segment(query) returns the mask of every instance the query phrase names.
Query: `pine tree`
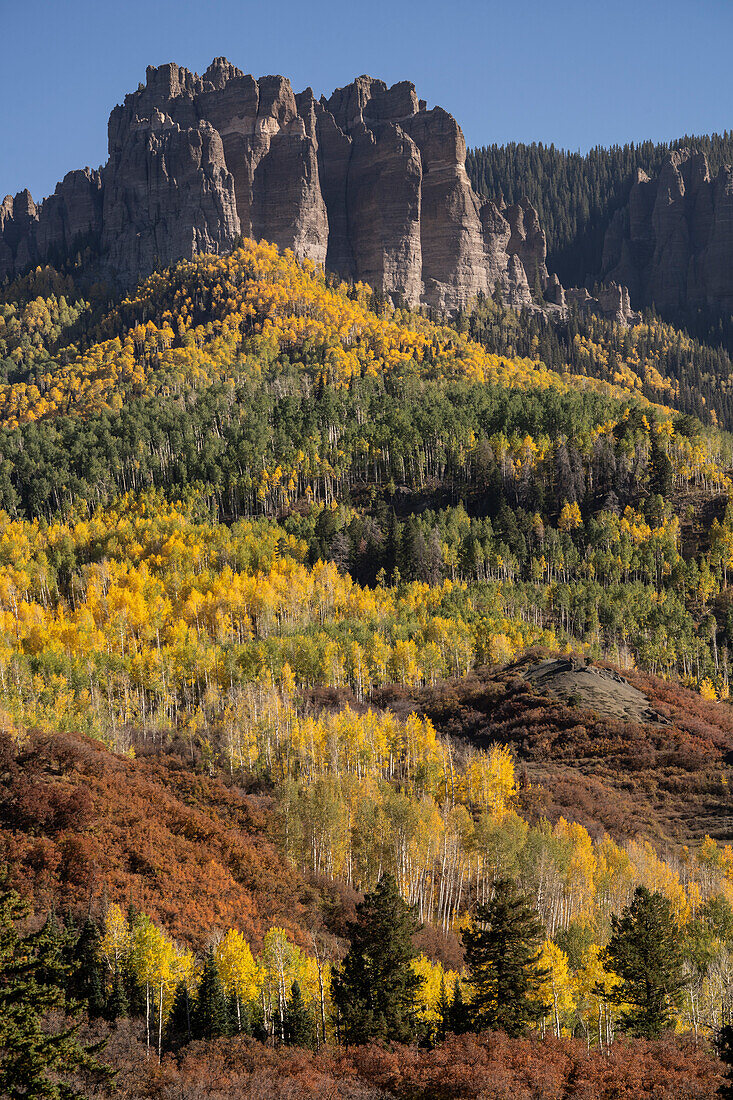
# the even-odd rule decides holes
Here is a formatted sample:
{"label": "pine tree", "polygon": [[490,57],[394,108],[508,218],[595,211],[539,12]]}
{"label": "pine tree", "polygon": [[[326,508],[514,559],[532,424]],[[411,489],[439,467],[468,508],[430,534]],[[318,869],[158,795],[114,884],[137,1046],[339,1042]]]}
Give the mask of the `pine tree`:
{"label": "pine tree", "polygon": [[286,1006],[284,1017],[285,1042],[289,1045],[312,1048],[314,1046],[315,1032],[313,1019],[304,1002],[299,984],[296,980],[292,985],[291,994]]}
{"label": "pine tree", "polygon": [[234,1034],[252,1035],[252,1010],[250,1005],[242,1005],[241,1000],[236,993],[231,993],[226,997],[227,1009],[227,1018],[230,1030]]}
{"label": "pine tree", "polygon": [[443,1041],[450,1030],[450,1018],[451,1002],[448,996],[445,981],[445,976],[441,975],[440,995],[437,1009],[439,1020],[436,1032],[437,1041]]}
{"label": "pine tree", "polygon": [[469,978],[473,993],[470,1009],[471,1025],[474,1030],[501,1030],[511,1037],[518,1037],[525,1033],[528,1026],[541,1020],[549,1007],[541,1001],[540,988],[548,973],[539,965],[541,943],[544,937],[544,928],[525,897],[509,878],[495,882],[493,897],[487,905],[478,906],[476,913],[477,924],[463,933]]}
{"label": "pine tree", "polygon": [[206,955],[202,974],[197,993],[196,1001],[191,1023],[193,1035],[197,1038],[212,1039],[225,1035],[228,1031],[227,1020],[226,998],[217,967],[213,949],[211,947]]}
{"label": "pine tree", "polygon": [[192,1015],[189,990],[185,982],[181,981],[176,988],[173,1003],[166,1027],[166,1045],[176,1049],[191,1040],[193,1036],[192,1027]]}
{"label": "pine tree", "polygon": [[674,470],[672,463],[667,453],[661,445],[655,435],[651,443],[649,466],[649,486],[652,493],[658,494],[663,498],[667,498],[672,489]]}
{"label": "pine tree", "polygon": [[620,917],[612,916],[612,936],[602,955],[603,966],[621,979],[621,984],[608,994],[608,999],[619,1006],[632,1006],[621,1011],[620,1028],[636,1037],[655,1038],[672,1025],[674,1010],[680,1003],[685,981],[683,972],[682,943],[674,918],[670,902],[658,893],[651,893],[644,887],[637,887],[631,904]]}
{"label": "pine tree", "polygon": [[44,1026],[44,1015],[53,1009],[72,1016],[78,1014],[80,1006],[67,998],[64,989],[70,973],[62,958],[62,947],[55,929],[47,925],[38,933],[22,940],[15,925],[28,911],[18,895],[0,883],[0,1095],[11,1100],[30,1100],[33,1096],[48,1100],[72,1100],[83,1095],[64,1079],[78,1071],[99,1079],[109,1078],[110,1070],[96,1059],[99,1047],[83,1047],[77,1039],[78,1025],[50,1033]]}
{"label": "pine tree", "polygon": [[410,966],[415,953],[411,939],[418,926],[410,909],[400,896],[395,880],[391,874],[384,874],[373,892],[367,894],[357,908],[357,914],[349,929],[350,947],[333,982],[333,997],[339,1013],[340,1033],[347,1044],[365,1043],[371,1040],[407,1042],[415,1037],[416,994],[422,981]]}

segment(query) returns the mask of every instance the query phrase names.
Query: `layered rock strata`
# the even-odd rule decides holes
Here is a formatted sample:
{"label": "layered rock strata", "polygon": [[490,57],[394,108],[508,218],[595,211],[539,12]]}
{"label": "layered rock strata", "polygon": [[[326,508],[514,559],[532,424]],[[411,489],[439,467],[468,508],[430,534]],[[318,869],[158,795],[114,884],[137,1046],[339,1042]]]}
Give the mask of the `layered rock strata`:
{"label": "layered rock strata", "polygon": [[640,170],[632,187],[628,204],[615,214],[605,237],[602,277],[627,285],[635,305],[653,305],[664,314],[678,314],[689,310],[732,311],[733,307],[733,168],[726,166],[712,179],[705,155],[685,149],[669,153],[656,179]]}
{"label": "layered rock strata", "polygon": [[409,82],[388,85],[366,76],[318,101],[309,89],[295,96],[288,81],[276,75],[255,80],[219,57],[201,77],[173,64],[148,69],[146,83],[112,111],[109,122],[109,161],[100,171],[70,172],[53,195],[37,206],[26,191],[0,205],[0,278],[19,273],[36,263],[71,258],[78,249],[91,247],[101,273],[127,286],[159,266],[202,253],[228,251],[240,235],[269,240],[349,278],[362,280],[405,302],[452,311],[499,286],[506,304],[529,307],[545,289],[554,300],[563,293],[547,279],[545,239],[534,210],[526,201],[506,209],[478,200],[465,171],[465,139],[455,119],[439,107],[428,111]]}

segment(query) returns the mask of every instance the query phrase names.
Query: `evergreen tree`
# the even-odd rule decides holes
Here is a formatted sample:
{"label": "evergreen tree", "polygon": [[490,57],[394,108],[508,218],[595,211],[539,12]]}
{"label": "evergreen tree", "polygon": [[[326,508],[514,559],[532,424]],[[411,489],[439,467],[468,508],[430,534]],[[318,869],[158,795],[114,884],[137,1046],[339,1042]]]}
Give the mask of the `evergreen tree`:
{"label": "evergreen tree", "polygon": [[50,1032],[44,1027],[44,1017],[49,1010],[57,1010],[71,1016],[78,1014],[80,1006],[67,998],[64,988],[70,973],[63,960],[61,945],[53,927],[45,926],[38,934],[21,939],[15,924],[26,915],[27,909],[15,892],[0,883],[0,1095],[11,1100],[29,1100],[42,1097],[46,1100],[72,1100],[83,1095],[64,1079],[78,1071],[102,1079],[110,1076],[110,1072],[96,1057],[100,1047],[83,1047],[77,1039],[78,1025]]}
{"label": "evergreen tree", "polygon": [[367,894],[357,908],[357,914],[349,929],[350,947],[333,982],[333,997],[338,1010],[342,1037],[347,1044],[363,1043],[371,1040],[405,1042],[412,1040],[415,1035],[416,994],[422,981],[412,969],[411,962],[415,955],[411,937],[418,927],[410,909],[400,896],[394,876],[384,873],[373,892]]}
{"label": "evergreen tree", "polygon": [[470,1021],[467,1007],[464,1002],[461,987],[457,977],[454,985],[453,994],[448,1019],[448,1026],[447,1030],[457,1035],[463,1034],[470,1030]]}
{"label": "evergreen tree", "polygon": [[445,981],[444,974],[441,978],[440,995],[437,1009],[439,1020],[436,1032],[436,1037],[439,1042],[444,1040],[450,1029],[450,1018],[451,1002],[448,996]]}
{"label": "evergreen tree", "polygon": [[137,1016],[144,1015],[146,1010],[146,1000],[145,989],[130,968],[126,968],[121,978],[123,993],[128,1006],[130,1016]]}
{"label": "evergreen tree", "polygon": [[725,1067],[723,1072],[724,1082],[718,1087],[717,1095],[723,1100],[733,1100],[733,1026],[727,1025],[720,1029],[716,1037],[716,1048],[719,1057]]}
{"label": "evergreen tree", "polygon": [[100,947],[101,937],[97,925],[91,918],[87,918],[72,950],[72,960],[73,970],[71,984],[71,990],[74,997],[84,1002],[90,1017],[100,1016],[104,1012],[105,1004],[102,967],[100,961]]}
{"label": "evergreen tree", "polygon": [[631,904],[620,917],[612,916],[612,935],[601,958],[606,969],[618,975],[622,983],[608,995],[612,1003],[628,1007],[621,1012],[620,1027],[636,1037],[655,1038],[672,1025],[674,1009],[679,1005],[685,984],[681,935],[676,926],[670,902],[659,893],[651,893],[644,887],[637,887]]}
{"label": "evergreen tree", "polygon": [[119,972],[115,972],[105,1007],[105,1016],[111,1022],[127,1018],[130,1014],[129,1004],[125,989],[125,985]]}
{"label": "evergreen tree", "polygon": [[197,1038],[213,1039],[224,1035],[228,1032],[226,998],[216,964],[213,948],[209,948],[205,960],[191,1023],[193,1035]]}
{"label": "evergreen tree", "polygon": [[652,493],[659,494],[662,498],[666,498],[672,490],[674,469],[671,461],[666,451],[660,445],[656,437],[652,437],[649,465],[649,485]]}
{"label": "evergreen tree", "polygon": [[541,1020],[547,1014],[547,1006],[541,1001],[540,988],[548,973],[539,965],[541,943],[544,937],[544,927],[527,900],[510,879],[495,882],[493,897],[487,905],[477,907],[475,925],[463,933],[469,978],[473,993],[470,1009],[471,1026],[475,1030],[502,1030],[512,1038],[524,1034],[528,1026]]}
{"label": "evergreen tree", "polygon": [[292,985],[291,994],[286,1006],[284,1016],[284,1022],[285,1042],[289,1045],[312,1048],[314,1046],[315,1032],[313,1019],[304,1002],[299,984],[296,980]]}
{"label": "evergreen tree", "polygon": [[189,990],[185,982],[181,981],[177,985],[171,1010],[166,1027],[166,1044],[175,1049],[190,1041],[193,1037],[192,1026],[192,1015]]}
{"label": "evergreen tree", "polygon": [[252,1009],[250,1005],[242,1004],[235,991],[227,995],[227,1018],[231,1032],[241,1034],[252,1035]]}
{"label": "evergreen tree", "polygon": [[62,925],[57,918],[56,913],[52,910],[49,914],[41,930],[35,938],[36,942],[44,948],[38,955],[38,964],[35,977],[39,984],[44,985],[59,984],[67,996],[71,996],[72,981],[74,968],[73,957],[73,945],[76,939],[75,925],[67,919]]}

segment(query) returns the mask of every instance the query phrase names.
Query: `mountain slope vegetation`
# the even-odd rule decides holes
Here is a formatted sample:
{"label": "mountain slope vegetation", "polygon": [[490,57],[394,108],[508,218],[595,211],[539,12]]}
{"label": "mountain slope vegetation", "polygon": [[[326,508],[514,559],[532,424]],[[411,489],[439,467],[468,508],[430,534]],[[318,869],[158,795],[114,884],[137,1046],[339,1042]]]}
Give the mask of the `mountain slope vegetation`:
{"label": "mountain slope vegetation", "polygon": [[[192,1032],[188,1000],[210,998],[206,1037],[233,1031],[284,1045],[294,1013],[314,1044],[338,1042],[339,1021],[329,989],[358,901],[388,875],[417,914],[415,1040],[438,1045],[470,990],[459,934],[502,877],[517,881],[541,919],[548,1011],[538,1030],[607,1050],[622,1021],[602,955],[615,920],[640,888],[663,894],[685,953],[686,994],[675,1015],[677,1029],[699,1033],[725,1022],[733,1010],[733,830],[727,808],[733,730],[728,701],[733,620],[729,574],[733,567],[732,442],[723,426],[726,364],[709,362],[711,403],[692,406],[685,380],[703,347],[652,321],[628,330],[575,317],[562,336],[488,298],[453,323],[396,307],[363,285],[341,283],[267,244],[247,241],[228,257],[207,257],[155,274],[123,301],[44,268],[3,289],[0,310],[0,726],[0,858],[36,913],[63,910],[69,942],[83,942],[77,921],[89,917],[100,1015],[128,1010],[131,1048],[179,1055]],[[618,711],[576,686],[555,691],[541,677],[551,662],[616,687]],[[711,1074],[692,1049],[675,1044],[683,1074]],[[383,1071],[348,1071],[382,1087]],[[190,1046],[174,1075],[192,1073]],[[431,1079],[430,1060],[409,1071]]]}

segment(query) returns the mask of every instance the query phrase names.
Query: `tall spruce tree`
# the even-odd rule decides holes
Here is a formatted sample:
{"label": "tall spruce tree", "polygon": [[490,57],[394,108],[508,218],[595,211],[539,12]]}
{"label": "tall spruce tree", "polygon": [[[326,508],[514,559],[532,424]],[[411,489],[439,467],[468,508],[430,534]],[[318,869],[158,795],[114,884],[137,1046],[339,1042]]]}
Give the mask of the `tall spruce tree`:
{"label": "tall spruce tree", "polygon": [[679,1005],[686,982],[683,971],[682,940],[668,899],[643,887],[637,887],[631,905],[619,916],[612,916],[612,935],[602,955],[603,966],[621,979],[620,985],[607,994],[609,1001],[623,1007],[620,1019],[621,1029],[636,1037],[655,1038],[674,1023],[674,1010]]}
{"label": "tall spruce tree", "polygon": [[100,960],[100,951],[101,937],[97,925],[91,918],[87,918],[73,947],[71,954],[72,965],[71,990],[73,996],[83,1002],[90,1016],[94,1018],[103,1014],[105,1007],[103,972]]}
{"label": "tall spruce tree", "polygon": [[546,1014],[548,1007],[542,1000],[539,990],[548,973],[540,965],[540,946],[544,937],[544,927],[527,900],[510,879],[495,882],[493,897],[488,904],[477,907],[475,924],[463,934],[470,985],[473,991],[470,1007],[471,1029],[503,1031],[510,1037],[522,1036],[529,1026],[541,1020]]}
{"label": "tall spruce tree", "polygon": [[213,948],[208,948],[199,985],[191,1023],[194,1038],[211,1039],[225,1035],[228,1030],[227,1010],[225,994],[216,963]]}
{"label": "tall spruce tree", "polygon": [[356,918],[349,928],[350,947],[334,980],[333,997],[338,1010],[341,1037],[348,1045],[372,1041],[410,1042],[416,1035],[416,995],[422,981],[410,965],[416,954],[411,939],[418,926],[410,908],[400,896],[395,879],[391,874],[383,874],[374,892],[368,893],[357,907]]}
{"label": "tall spruce tree", "polygon": [[468,1006],[464,1002],[460,983],[458,977],[455,980],[452,999],[448,1015],[448,1022],[447,1031],[457,1035],[463,1034],[470,1030],[470,1022],[468,1010]]}
{"label": "tall spruce tree", "polygon": [[177,1049],[192,1039],[193,1035],[191,1000],[187,984],[181,980],[177,985],[172,1006],[166,1026],[166,1046],[173,1049]]}
{"label": "tall spruce tree", "polygon": [[285,1042],[289,1045],[312,1048],[315,1042],[315,1030],[313,1017],[305,1005],[299,983],[296,981],[292,983],[291,994],[286,1006],[284,1016],[284,1024]]}
{"label": "tall spruce tree", "polygon": [[451,1002],[448,995],[444,975],[442,975],[441,980],[439,1001],[437,1006],[438,1022],[435,1035],[437,1041],[442,1043],[450,1029],[450,1016]]}
{"label": "tall spruce tree", "polygon": [[117,970],[114,975],[109,993],[105,1005],[105,1015],[108,1020],[113,1023],[118,1020],[127,1018],[130,1014],[130,1008],[123,980]]}
{"label": "tall spruce tree", "polygon": [[56,1010],[70,1016],[78,1015],[81,1006],[67,998],[65,991],[69,970],[62,957],[62,943],[55,928],[45,925],[38,934],[21,938],[15,925],[27,915],[27,908],[16,893],[0,882],[0,1096],[13,1100],[40,1098],[47,1100],[72,1100],[83,1095],[66,1079],[78,1073],[100,1080],[111,1076],[111,1071],[96,1058],[100,1046],[84,1047],[77,1038],[78,1024],[55,1031],[47,1029],[44,1018],[49,1011]]}

